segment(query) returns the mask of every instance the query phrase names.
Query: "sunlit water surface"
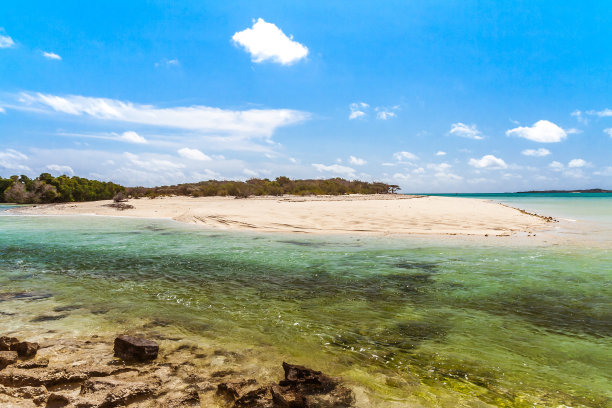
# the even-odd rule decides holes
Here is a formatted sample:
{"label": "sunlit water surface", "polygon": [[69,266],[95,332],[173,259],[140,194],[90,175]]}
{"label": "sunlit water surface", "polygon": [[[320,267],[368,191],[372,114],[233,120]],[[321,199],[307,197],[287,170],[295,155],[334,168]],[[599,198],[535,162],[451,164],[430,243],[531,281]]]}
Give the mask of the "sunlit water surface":
{"label": "sunlit water surface", "polygon": [[288,359],[342,377],[356,390],[361,406],[560,406],[610,407],[612,399],[612,255],[607,248],[519,246],[424,239],[326,237],[218,232],[169,221],[94,217],[44,217],[0,216],[0,327],[7,331],[45,331],[51,329],[76,335],[155,330],[233,350],[254,350],[264,373]]}

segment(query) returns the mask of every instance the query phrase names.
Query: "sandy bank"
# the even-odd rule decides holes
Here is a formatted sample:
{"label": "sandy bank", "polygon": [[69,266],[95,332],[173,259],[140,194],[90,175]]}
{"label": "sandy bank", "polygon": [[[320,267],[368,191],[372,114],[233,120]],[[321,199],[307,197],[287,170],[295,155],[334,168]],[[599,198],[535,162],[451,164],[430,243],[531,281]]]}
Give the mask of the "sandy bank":
{"label": "sandy bank", "polygon": [[236,199],[229,197],[170,197],[132,200],[128,201],[134,208],[121,211],[107,206],[111,201],[42,205],[18,208],[10,211],[15,214],[124,216],[148,218],[165,218],[215,228],[275,232],[373,234],[414,234],[505,235],[520,232],[542,231],[550,228],[551,224],[544,218],[525,213],[513,208],[489,201],[465,198],[447,197],[385,195],[374,196],[352,195],[339,196],[298,197],[294,196],[274,197],[256,197],[245,199]]}

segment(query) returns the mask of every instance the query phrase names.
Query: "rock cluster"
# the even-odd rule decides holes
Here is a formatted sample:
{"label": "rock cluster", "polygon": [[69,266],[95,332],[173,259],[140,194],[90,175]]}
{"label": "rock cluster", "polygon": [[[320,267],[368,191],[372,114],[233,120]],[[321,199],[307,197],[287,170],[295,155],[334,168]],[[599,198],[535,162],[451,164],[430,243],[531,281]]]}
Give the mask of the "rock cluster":
{"label": "rock cluster", "polygon": [[285,372],[285,379],[276,384],[260,386],[254,379],[225,382],[218,385],[217,394],[226,398],[236,408],[246,407],[279,408],[334,408],[351,407],[354,402],[353,393],[347,388],[340,384],[339,380],[330,377],[320,372],[302,366],[294,365],[283,362],[283,368]]}
{"label": "rock cluster", "polygon": [[[109,340],[95,338],[86,341],[60,338],[44,345],[39,356],[32,358],[39,346],[35,343],[21,342],[13,338],[0,336],[0,406],[42,408],[107,408],[128,406],[145,408],[162,407],[170,408],[210,406],[245,407],[350,407],[353,403],[353,394],[336,379],[304,367],[283,363],[285,378],[277,384],[262,385],[254,379],[240,379],[240,356],[236,353],[219,350],[206,354],[196,346],[182,344],[166,350],[158,357],[159,347],[156,342],[143,338],[123,335],[116,338],[112,348]],[[201,367],[218,367],[223,369],[205,374],[193,361],[202,361]]]}

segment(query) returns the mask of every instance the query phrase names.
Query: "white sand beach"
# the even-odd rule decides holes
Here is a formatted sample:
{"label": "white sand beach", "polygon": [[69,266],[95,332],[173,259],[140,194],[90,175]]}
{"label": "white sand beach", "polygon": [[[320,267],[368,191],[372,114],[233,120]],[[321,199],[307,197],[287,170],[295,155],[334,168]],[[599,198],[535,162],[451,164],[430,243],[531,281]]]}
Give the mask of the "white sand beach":
{"label": "white sand beach", "polygon": [[374,234],[378,235],[395,234],[497,235],[506,235],[522,232],[527,233],[551,229],[551,224],[545,218],[494,202],[468,198],[428,196],[377,195],[351,195],[347,196],[313,196],[253,197],[246,199],[236,199],[232,197],[166,197],[151,199],[146,198],[128,200],[133,209],[120,210],[107,206],[113,201],[104,201],[42,205],[16,208],[10,211],[17,214],[124,216],[146,218],[163,218],[215,228],[272,232]]}

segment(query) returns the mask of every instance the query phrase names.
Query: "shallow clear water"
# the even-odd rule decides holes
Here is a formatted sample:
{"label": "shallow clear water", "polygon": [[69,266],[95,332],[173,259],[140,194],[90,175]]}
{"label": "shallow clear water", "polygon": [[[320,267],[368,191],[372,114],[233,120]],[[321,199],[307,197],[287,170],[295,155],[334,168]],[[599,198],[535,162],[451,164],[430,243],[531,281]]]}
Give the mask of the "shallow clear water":
{"label": "shallow clear water", "polygon": [[[263,372],[286,359],[344,377],[357,391],[362,406],[480,406],[484,403],[500,406],[574,406],[607,407],[612,402],[612,252],[605,248],[523,246],[517,247],[425,239],[323,237],[217,232],[169,221],[90,217],[38,217],[0,216],[0,326],[9,331],[55,330],[87,335],[104,331],[108,332],[161,330],[238,351],[248,349],[256,356]],[[47,314],[62,318],[46,321]]]}

